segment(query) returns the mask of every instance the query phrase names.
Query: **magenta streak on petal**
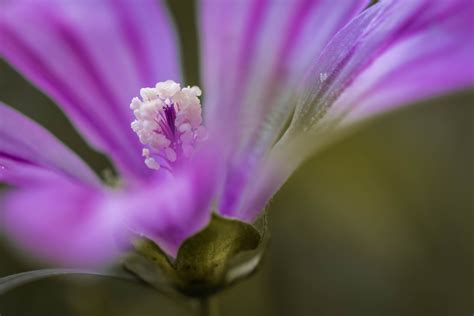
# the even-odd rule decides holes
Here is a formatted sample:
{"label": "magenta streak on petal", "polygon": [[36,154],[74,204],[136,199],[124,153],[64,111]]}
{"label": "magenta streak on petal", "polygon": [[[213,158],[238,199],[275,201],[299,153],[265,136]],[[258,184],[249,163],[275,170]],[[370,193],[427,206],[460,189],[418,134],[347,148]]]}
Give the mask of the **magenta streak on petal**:
{"label": "magenta streak on petal", "polygon": [[[31,51],[27,45],[18,38],[5,26],[2,35],[8,37],[10,42],[11,42],[17,47],[16,54],[23,54],[27,61],[28,60],[30,69],[35,69],[43,75],[50,86],[62,86],[61,92],[62,96],[60,96],[68,101],[66,102],[76,105],[74,110],[80,113],[80,115],[86,118],[88,122],[92,123],[96,130],[100,130],[100,124],[94,117],[89,115],[87,111],[83,111],[81,106],[79,106],[79,102],[80,98],[74,95],[73,91],[67,86],[60,84],[60,80],[52,73],[48,69],[40,59],[34,54]],[[106,134],[102,131],[107,142],[114,143],[115,139]]]}
{"label": "magenta streak on petal", "polygon": [[62,179],[57,179],[46,183],[42,186],[23,190],[9,192],[2,204],[2,208],[5,224],[2,228],[20,245],[33,254],[66,266],[95,266],[107,264],[119,254],[119,248],[117,242],[127,231],[123,225],[124,214],[117,214],[105,204],[107,197],[105,192],[77,185]]}
{"label": "magenta streak on petal", "polygon": [[[100,181],[88,166],[74,153],[60,142],[46,130],[35,122],[9,107],[0,103],[0,163],[2,166],[0,169],[0,181],[15,185],[23,186],[31,184],[31,179],[36,177],[40,172],[44,176],[49,174],[48,178],[60,178],[69,179],[89,186],[100,187]],[[30,170],[37,175],[31,174]]]}
{"label": "magenta streak on petal", "polygon": [[[4,58],[20,71],[24,76],[58,103],[69,116],[72,122],[94,147],[108,154],[119,168],[127,183],[139,182],[150,175],[149,171],[140,160],[141,145],[129,127],[133,114],[127,109],[131,99],[140,89],[162,80],[179,78],[178,64],[173,30],[162,3],[152,0],[141,0],[139,5],[134,1],[85,1],[64,1],[60,0],[28,1],[7,2],[1,5],[2,17],[0,23],[3,31],[8,27],[8,32],[18,38],[43,65],[55,78],[54,86],[30,60],[25,60],[25,54],[5,36],[0,45]],[[62,86],[66,86],[73,96],[80,98],[76,103],[63,95]],[[88,121],[92,115],[96,118],[97,124]],[[117,139],[110,143],[112,137]],[[83,114],[88,111],[89,117]]]}
{"label": "magenta streak on petal", "polygon": [[[112,115],[107,118],[115,121],[118,126],[131,121],[131,117],[127,115],[122,111],[115,111],[115,106],[121,104],[120,100],[116,99],[114,94],[99,74],[97,70],[98,69],[78,36],[66,25],[59,20],[56,20],[52,29],[57,32],[71,50],[71,54],[75,54],[77,57],[77,61],[80,63],[96,89],[98,95],[99,95],[103,98],[104,104]],[[140,147],[132,133],[124,126],[123,130],[114,131],[118,134],[123,134],[122,138],[116,136],[118,140],[122,140],[128,143],[127,147],[132,151],[139,152]],[[54,16],[49,16],[51,21],[57,18]],[[124,134],[124,131],[129,133]]]}
{"label": "magenta streak on petal", "polygon": [[[5,156],[1,152],[0,157],[0,182],[5,183],[17,188],[31,188],[44,186],[45,183],[53,182],[58,180],[65,179],[64,174],[56,172],[56,170],[49,169],[18,157],[9,155]],[[67,175],[71,180],[77,180]],[[8,157],[14,158],[12,160]]]}
{"label": "magenta streak on petal", "polygon": [[[352,75],[348,81],[342,88],[343,91],[348,85],[350,85],[360,72],[374,62],[374,60],[390,47],[398,40],[398,34],[402,34],[409,30],[412,26],[416,24],[417,20],[417,16],[423,12],[430,4],[426,3],[424,5],[419,7],[411,16],[408,20],[397,29],[392,32],[391,36],[385,39],[385,43],[379,47],[376,51],[372,52],[372,56],[367,58],[365,62],[358,67],[359,71],[357,71]],[[356,50],[358,43],[357,43],[352,51]],[[370,33],[365,35],[366,36],[370,36]],[[382,19],[379,23],[383,23]]]}
{"label": "magenta streak on petal", "polygon": [[[50,181],[55,181],[59,179],[68,179],[74,182],[80,182],[85,186],[100,187],[99,181],[97,179],[96,183],[88,183],[80,181],[71,174],[68,174],[67,170],[61,170],[36,161],[17,156],[6,152],[0,151],[0,183],[5,183],[17,187],[30,188],[36,185],[35,180],[41,180],[40,185]],[[1,135],[1,140],[5,139],[5,135]],[[10,170],[12,166],[14,170]]]}
{"label": "magenta streak on petal", "polygon": [[[371,36],[371,32],[373,32],[378,28],[372,27],[370,32],[366,32],[363,36],[356,41],[344,57],[339,57],[340,61],[334,65],[327,79],[318,87],[318,91],[310,97],[315,100],[320,100],[321,106],[315,109],[316,113],[308,115],[310,117],[326,111],[342,93],[357,77],[361,72],[374,62],[376,58],[390,47],[400,34],[408,30],[415,25],[417,16],[426,9],[428,4],[424,2],[424,6],[419,6],[414,12],[413,11],[403,24],[391,31],[388,37],[384,38],[382,44],[377,47],[375,51],[371,51],[361,59],[359,50],[358,47],[365,38]],[[351,67],[348,74],[345,66],[353,62],[354,58],[362,60],[354,67]],[[330,52],[326,51],[322,53],[321,58],[325,58]],[[380,26],[384,22],[383,18],[378,21]],[[356,52],[359,52],[359,56],[355,56]],[[331,43],[327,46],[330,47]]]}
{"label": "magenta streak on petal", "polygon": [[[352,101],[351,111],[355,111],[360,107],[365,105],[362,102],[363,100],[383,87],[387,83],[382,79],[388,80],[392,77],[404,72],[408,69],[415,67],[423,67],[424,64],[428,64],[432,62],[432,58],[439,56],[439,57],[444,56],[451,51],[452,48],[456,48],[454,44],[452,47],[446,47],[442,50],[436,51],[428,55],[422,55],[405,64],[401,67],[395,68],[389,73],[378,81],[373,85],[369,89]],[[343,115],[340,120],[344,119]]]}
{"label": "magenta streak on petal", "polygon": [[[256,94],[263,104],[255,105],[256,110],[248,116],[260,117],[262,119],[247,130],[248,135],[233,158],[234,164],[228,176],[226,187],[221,204],[224,213],[229,216],[235,215],[238,210],[249,181],[255,174],[262,157],[267,151],[277,136],[278,130],[285,118],[291,111],[291,106],[288,106],[288,102],[283,102],[283,97],[289,97],[289,92],[286,96],[283,91],[293,91],[305,68],[295,69],[292,61],[296,58],[302,58],[299,46],[306,47],[303,39],[308,39],[308,28],[314,29],[315,21],[320,21],[316,17],[324,17],[320,10],[326,11],[331,5],[320,1],[302,0],[288,6],[286,15],[279,21],[284,27],[281,31],[277,30],[281,34],[275,43],[270,43],[272,50],[267,53],[273,56],[269,71]],[[333,22],[328,24],[329,31],[325,39],[329,41],[329,36],[341,27],[365,5],[360,1],[351,2],[351,8],[344,9]],[[315,59],[319,50],[314,52],[310,55]],[[306,55],[307,63],[310,64],[309,55]],[[254,62],[254,67],[258,69],[259,65]]]}
{"label": "magenta streak on petal", "polygon": [[[296,45],[300,37],[306,21],[309,17],[312,10],[318,2],[313,0],[306,0],[301,2],[298,9],[293,17],[290,21],[288,29],[289,30],[280,48],[275,68],[274,69],[275,74],[271,77],[274,79],[269,82],[269,87],[267,90],[267,94],[266,98],[271,98],[274,93],[272,94],[279,85],[279,80],[285,73],[281,66],[283,65],[285,61],[291,58],[291,56],[295,51]],[[353,14],[353,10],[347,10],[345,16],[340,20],[347,21]],[[354,2],[355,5],[360,5],[356,2]]]}
{"label": "magenta streak on petal", "polygon": [[[264,22],[265,14],[269,14],[267,9],[269,2],[265,0],[254,1],[254,5],[250,9],[249,19],[243,34],[243,43],[236,68],[237,74],[237,80],[234,92],[241,94],[245,83],[246,77],[251,73],[249,68],[258,45],[258,37],[260,34],[261,26]],[[241,192],[248,181],[248,176],[243,170],[252,170],[246,166],[240,166],[238,170],[227,175],[227,186],[231,188],[226,190],[219,206],[219,211],[224,215],[229,216],[233,216],[236,211]],[[284,46],[295,42],[297,39],[297,34],[291,34],[298,31],[300,26],[304,23],[304,19],[307,15],[307,11],[315,1],[305,0],[297,12],[292,22],[296,22],[294,26],[288,33],[280,50],[280,57],[277,63],[284,59],[286,55],[292,50]],[[238,94],[229,102],[234,102],[233,106],[237,108]],[[275,73],[284,71],[281,67],[275,67]],[[273,80],[267,85],[277,84]],[[271,95],[271,90],[266,91]],[[250,163],[247,159],[244,163]]]}
{"label": "magenta streak on petal", "polygon": [[[278,50],[277,57],[273,68],[273,72],[270,76],[270,80],[266,83],[265,95],[264,100],[267,100],[267,104],[272,104],[277,94],[275,93],[280,85],[282,85],[286,75],[285,70],[285,63],[295,50],[296,44],[301,36],[301,32],[304,26],[306,21],[309,17],[312,9],[319,3],[315,0],[304,0],[299,3],[298,7],[293,16],[289,21],[288,26],[288,30]],[[257,145],[252,142],[251,146],[254,147]]]}
{"label": "magenta streak on petal", "polygon": [[[330,90],[333,84],[341,74],[345,67],[351,60],[357,49],[357,44],[350,49],[334,68],[332,72],[328,76],[326,80],[322,83],[320,85],[318,93],[313,97],[317,100],[324,100],[324,102],[317,110],[317,114],[315,115],[323,114],[339,96],[342,91],[343,90],[334,92]],[[345,85],[349,85],[348,81]]]}
{"label": "magenta streak on petal", "polygon": [[[398,106],[424,98],[464,87],[473,81],[466,71],[457,71],[466,58],[470,50],[467,43],[462,43],[462,37],[469,38],[468,33],[465,29],[468,19],[463,13],[467,6],[452,7],[447,11],[440,10],[441,2],[434,5],[431,1],[409,2],[383,2],[364,12],[350,24],[336,35],[323,52],[313,69],[307,94],[300,104],[303,109],[295,117],[293,124],[311,128],[311,120],[307,119],[329,108],[337,108],[340,99],[345,98],[341,105],[350,111],[359,107],[365,108],[369,102],[370,111],[363,113],[362,119],[387,107]],[[278,147],[280,151],[271,157],[268,170],[255,178],[265,179],[250,189],[253,196],[247,204],[245,218],[251,220],[257,215],[258,211],[298,165],[294,164],[289,167],[287,162],[292,151],[283,154],[284,146]],[[442,75],[443,67],[447,77],[438,79],[426,78],[427,84],[419,81],[423,74],[436,76],[436,65]],[[320,80],[315,76],[326,71],[329,75],[327,80]],[[369,90],[372,94],[368,100],[359,96]],[[287,138],[282,141],[291,148],[291,141]],[[422,49],[425,40],[429,50]],[[420,50],[408,51],[420,45]],[[370,80],[365,86],[363,78]],[[331,121],[330,127],[334,127],[336,123]],[[438,34],[437,29],[443,31]],[[335,114],[331,110],[328,114]]]}
{"label": "magenta streak on petal", "polygon": [[[250,63],[252,62],[252,56],[257,49],[260,26],[264,21],[265,15],[269,10],[265,10],[269,3],[269,0],[255,0],[249,10],[248,20],[243,31],[241,40],[243,43],[239,52],[235,70],[236,74],[235,76],[236,80],[235,85],[233,88],[233,96],[228,99],[232,108],[228,113],[234,113],[239,110],[238,107],[239,97],[243,92],[243,88],[249,72]],[[219,206],[221,214],[231,216],[233,212],[232,207],[238,199],[237,193],[239,189],[230,191],[223,193],[229,195],[223,197],[223,204]],[[245,179],[239,174],[227,174],[228,180],[234,188],[239,188],[245,183]],[[224,121],[231,122],[231,117],[223,119]],[[238,126],[233,126],[232,129],[238,129]]]}
{"label": "magenta streak on petal", "polygon": [[236,94],[232,100],[238,100],[238,95],[242,93],[242,88],[248,74],[249,67],[252,60],[252,56],[257,48],[260,26],[264,21],[266,10],[265,10],[269,3],[269,0],[254,0],[253,5],[250,9],[249,19],[245,25],[246,27],[243,32],[242,38],[243,44],[239,53],[236,71],[236,84],[234,88]]}
{"label": "magenta streak on petal", "polygon": [[[93,126],[94,131],[99,131],[102,138],[111,146],[110,150],[116,153],[114,159],[121,163],[120,168],[126,170],[133,167],[136,162],[130,160],[130,155],[124,154],[116,151],[121,147],[117,142],[118,138],[114,135],[110,135],[108,129],[102,129],[101,126],[103,123],[99,121],[99,118],[90,115],[88,111],[84,111],[80,103],[80,99],[73,91],[70,87],[62,83],[60,79],[54,75],[36,55],[32,53],[28,46],[21,40],[15,36],[13,32],[9,29],[7,25],[3,25],[2,31],[2,35],[10,41],[16,47],[15,54],[24,56],[24,60],[28,62],[28,66],[30,70],[34,69],[44,77],[47,84],[51,87],[61,87],[61,94],[56,97],[65,104],[70,104],[74,106],[74,111],[78,112],[81,117],[85,118],[88,123]],[[141,166],[140,162],[137,163]]]}
{"label": "magenta streak on petal", "polygon": [[[348,78],[342,78],[346,81],[339,85],[337,92],[328,96],[327,103],[330,105],[334,103],[336,99],[340,97],[344,90],[348,88],[361,73],[366,69],[381,55],[391,47],[392,47],[393,43],[399,40],[399,34],[403,34],[409,31],[416,31],[413,27],[417,29],[422,29],[423,24],[419,25],[417,20],[418,16],[422,14],[423,11],[427,10],[429,3],[425,2],[424,5],[420,6],[411,15],[399,28],[392,32],[390,36],[384,40],[384,44],[379,46],[377,50],[367,57],[353,72]],[[335,72],[337,77],[339,70],[344,68],[345,64],[338,65]],[[333,84],[332,76],[324,83],[329,86]],[[356,51],[359,44],[357,42],[351,51],[352,52]],[[326,93],[322,91],[318,98],[322,98]],[[378,22],[383,24],[383,19]],[[350,59],[351,55],[347,55],[348,59]],[[370,33],[369,33],[364,36],[370,36]],[[430,22],[425,21],[425,24]],[[374,31],[375,27],[371,30]]]}
{"label": "magenta streak on petal", "polygon": [[[328,71],[329,77],[322,83],[317,80],[318,84],[307,98],[309,99],[302,103],[312,102],[309,100],[317,100],[318,106],[313,108],[311,113],[295,115],[293,119],[292,128],[297,117],[313,117],[324,113],[354,80],[365,69],[381,54],[391,46],[399,34],[404,32],[412,27],[416,21],[416,16],[422,12],[426,7],[426,2],[424,6],[420,6],[407,17],[404,22],[389,33],[388,36],[382,39],[382,43],[374,50],[368,52],[362,45],[364,39],[371,36],[371,32],[365,31],[362,36],[355,41],[350,48],[345,48],[347,52],[343,55],[336,56],[335,64],[330,65],[330,69],[323,69]],[[269,181],[267,185],[274,188],[267,193],[260,196],[253,195],[252,202],[246,204],[243,215],[241,215],[244,220],[253,220],[258,213],[258,211],[282,183],[282,179],[273,180],[279,176],[268,175]],[[332,47],[330,42],[320,57],[323,65],[326,59],[333,58],[328,49]],[[372,33],[377,27],[374,25],[370,25]],[[359,59],[359,63],[354,65],[353,59]],[[379,19],[378,24],[383,23],[385,19]],[[314,73],[319,73],[320,71],[311,70]],[[365,55],[361,55],[360,51],[364,51]],[[366,13],[368,17],[373,12]],[[316,65],[316,69],[319,70],[319,65]],[[345,28],[350,28],[350,25]],[[380,14],[374,10],[375,13]]]}
{"label": "magenta streak on petal", "polygon": [[[149,49],[146,48],[147,43],[145,43],[140,35],[140,31],[132,20],[132,16],[127,10],[126,1],[109,0],[111,9],[117,11],[117,16],[120,21],[118,24],[122,34],[127,39],[123,42],[128,46],[130,54],[133,55],[133,61],[138,71],[142,81],[145,85],[150,85],[160,78],[155,77],[155,71],[148,65],[154,65]],[[158,46],[160,39],[157,39],[157,43],[153,43]]]}
{"label": "magenta streak on petal", "polygon": [[[410,33],[414,33],[419,32],[424,30],[428,27],[433,24],[433,21],[442,21],[445,19],[450,17],[460,11],[459,5],[452,5],[437,12],[437,14],[430,16],[429,14],[425,14],[425,19],[419,19],[419,16],[416,16],[415,22],[411,27],[406,29]],[[419,15],[423,14],[431,8],[429,2],[425,2],[424,4],[416,14]],[[468,11],[472,9],[472,3],[469,9],[466,5],[465,9]]]}
{"label": "magenta streak on petal", "polygon": [[[310,15],[311,10],[315,7],[318,1],[312,0],[303,0],[299,5],[294,15],[290,20],[288,30],[282,44],[279,49],[277,60],[275,64],[274,70],[277,74],[283,71],[281,66],[285,64],[284,63],[291,55],[295,48],[304,25],[306,21]],[[275,75],[271,78],[278,79],[279,75]],[[272,91],[268,90],[269,94]],[[273,84],[273,80],[271,83]]]}
{"label": "magenta streak on petal", "polygon": [[[273,69],[273,73],[269,75],[270,80],[266,84],[267,86],[264,93],[266,97],[262,98],[267,101],[268,104],[272,104],[274,100],[273,99],[278,95],[274,92],[283,84],[282,80],[284,81],[288,79],[285,72],[285,63],[295,51],[296,45],[300,37],[305,24],[310,16],[311,11],[318,3],[318,1],[312,0],[302,0],[299,4],[288,24],[286,35],[278,49],[277,57]],[[256,148],[258,148],[258,138],[254,138],[251,142],[249,146]],[[251,150],[244,152],[250,152]]]}
{"label": "magenta streak on petal", "polygon": [[[11,160],[11,161],[19,163],[26,164],[34,166],[39,166],[38,164],[34,162],[21,157],[16,156],[6,152],[4,152],[0,150],[0,158],[5,159]],[[5,137],[5,135],[1,135],[1,136],[2,141]]]}
{"label": "magenta streak on petal", "polygon": [[[255,169],[265,151],[265,147],[258,145],[259,139],[254,137],[248,145],[248,149],[243,152],[248,156],[239,161],[244,164],[238,167],[231,175],[228,186],[229,189],[225,191],[222,205],[220,205],[222,213],[228,216],[237,216],[242,202],[242,195],[248,186],[248,182],[255,173]],[[284,79],[285,74],[282,66],[293,52],[296,44],[306,21],[312,8],[317,4],[318,1],[306,0],[299,3],[299,6],[289,23],[289,30],[280,47],[277,60],[273,69],[274,73],[271,77],[273,79],[268,82],[268,87],[266,90],[266,99],[271,103],[271,98],[277,95],[273,92],[283,83],[279,80]],[[342,61],[335,71],[321,87],[321,94],[325,93],[332,77],[337,76],[338,72],[351,57],[351,51]],[[249,152],[252,157],[249,157]]]}

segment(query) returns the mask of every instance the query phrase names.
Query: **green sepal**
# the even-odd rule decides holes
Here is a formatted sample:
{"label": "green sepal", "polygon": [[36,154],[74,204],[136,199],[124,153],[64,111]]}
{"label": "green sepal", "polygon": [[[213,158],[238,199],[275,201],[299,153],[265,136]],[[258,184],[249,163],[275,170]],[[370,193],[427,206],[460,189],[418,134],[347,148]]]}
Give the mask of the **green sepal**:
{"label": "green sepal", "polygon": [[175,264],[176,270],[180,278],[185,281],[185,285],[181,290],[187,292],[188,295],[199,295],[206,292],[215,290],[225,286],[225,279],[228,267],[229,261],[239,253],[257,248],[259,244],[261,237],[257,230],[251,225],[242,222],[213,215],[209,225],[203,230],[185,241],[179,249]]}
{"label": "green sepal", "polygon": [[174,261],[170,258],[152,241],[141,238],[135,244],[135,251],[124,262],[125,267],[147,283],[162,291],[166,288],[168,292],[171,290],[187,296],[201,297],[210,295],[217,292],[243,278],[254,271],[261,260],[262,236],[252,225],[233,219],[224,218],[214,214],[207,227],[183,242]]}
{"label": "green sepal", "polygon": [[138,277],[143,281],[163,293],[172,295],[176,294],[174,288],[178,280],[173,264],[166,254],[152,241],[145,238],[139,238],[134,243],[134,247],[135,251],[130,253],[124,258],[123,263],[124,268]]}

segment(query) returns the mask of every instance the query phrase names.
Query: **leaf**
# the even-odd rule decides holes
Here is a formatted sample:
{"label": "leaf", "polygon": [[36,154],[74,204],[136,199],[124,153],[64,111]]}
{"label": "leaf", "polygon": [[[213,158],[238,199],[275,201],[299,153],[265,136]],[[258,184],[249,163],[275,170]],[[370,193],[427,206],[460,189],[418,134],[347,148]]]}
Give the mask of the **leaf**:
{"label": "leaf", "polygon": [[43,269],[37,270],[29,271],[7,276],[0,279],[0,296],[11,290],[22,285],[32,282],[50,277],[66,275],[86,275],[104,277],[136,282],[138,281],[136,278],[129,275],[116,273],[109,273],[103,272],[82,270],[76,269]]}

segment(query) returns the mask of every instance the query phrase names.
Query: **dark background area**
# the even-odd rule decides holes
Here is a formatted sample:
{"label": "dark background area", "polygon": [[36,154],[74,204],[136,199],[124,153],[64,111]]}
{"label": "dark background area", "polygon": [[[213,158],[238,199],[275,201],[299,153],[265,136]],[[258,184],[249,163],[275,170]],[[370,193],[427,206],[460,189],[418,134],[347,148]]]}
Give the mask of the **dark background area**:
{"label": "dark background area", "polygon": [[[400,110],[372,121],[345,138],[318,153],[297,171],[271,202],[268,209],[272,239],[263,269],[253,278],[219,295],[222,315],[469,315],[474,312],[473,293],[473,123],[472,93],[462,93]],[[88,277],[62,277],[29,284],[0,297],[0,314],[4,316],[59,315],[115,315],[119,316],[152,315],[190,315],[188,311],[173,301],[139,285]],[[110,166],[107,159],[90,148],[50,99],[40,93],[5,63],[0,61],[0,99],[41,123],[82,156],[99,173]],[[181,36],[187,84],[197,84],[199,76],[195,22],[189,0],[172,7]],[[11,243],[0,237],[0,276],[42,267],[39,263],[12,247]]]}

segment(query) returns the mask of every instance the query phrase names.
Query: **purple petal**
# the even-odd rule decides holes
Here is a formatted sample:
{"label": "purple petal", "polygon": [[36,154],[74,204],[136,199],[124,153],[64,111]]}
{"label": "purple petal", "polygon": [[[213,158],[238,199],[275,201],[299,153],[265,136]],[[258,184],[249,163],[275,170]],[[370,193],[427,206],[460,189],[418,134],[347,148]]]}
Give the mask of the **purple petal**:
{"label": "purple petal", "polygon": [[[329,111],[325,119],[341,119],[340,115],[362,110],[373,113],[382,110],[440,94],[473,86],[474,76],[469,57],[474,53],[474,43],[469,40],[473,34],[472,12],[474,8],[474,2],[465,0],[434,2],[424,0],[417,1],[383,1],[365,12],[335,37],[317,61],[305,86],[310,89],[298,108],[292,126],[297,131],[302,125],[309,129],[315,117]],[[322,81],[321,74],[328,79]]]}
{"label": "purple petal", "polygon": [[25,76],[56,101],[69,116],[73,122],[94,146],[108,154],[123,174],[135,177],[143,177],[149,174],[142,161],[140,144],[130,127],[132,116],[129,106],[132,97],[138,95],[140,88],[153,85],[157,82],[168,79],[180,79],[174,34],[162,4],[158,1],[150,0],[71,1],[57,0],[32,1],[28,0],[18,1],[3,1],[0,5],[0,51],[3,57],[21,72]]}
{"label": "purple petal", "polygon": [[[214,148],[210,146],[199,151],[194,158],[174,175],[163,173],[147,185],[121,191],[113,191],[79,184],[54,174],[50,177],[35,176],[38,172],[34,167],[22,168],[21,172],[32,172],[35,181],[20,190],[7,192],[6,197],[0,204],[0,231],[5,231],[7,235],[32,254],[52,262],[68,266],[94,266],[106,264],[118,256],[121,252],[129,249],[130,239],[136,234],[152,239],[171,256],[175,256],[180,245],[183,241],[204,227],[209,221],[212,209],[211,205],[222,167]],[[39,170],[45,173],[49,170]]]}
{"label": "purple petal", "polygon": [[239,205],[239,199],[250,175],[254,173],[260,158],[266,153],[295,104],[291,99],[294,88],[308,66],[312,64],[332,36],[367,5],[370,1],[361,0],[336,1],[324,0],[272,1],[268,0],[226,1],[207,0],[200,2],[201,30],[206,100],[205,104],[207,124],[220,132],[231,130],[234,134],[229,135],[235,145],[228,178],[220,209],[225,215],[233,216]]}
{"label": "purple petal", "polygon": [[110,201],[111,197],[107,193],[100,190],[73,183],[64,179],[46,182],[40,187],[32,187],[17,191],[8,192],[6,196],[0,205],[2,210],[2,230],[20,246],[28,250],[29,254],[44,258],[51,262],[71,267],[96,266],[104,264],[116,257],[120,252],[120,242],[126,232],[124,224],[126,214],[117,213]]}
{"label": "purple petal", "polygon": [[[124,251],[129,250],[131,238],[135,235],[145,236],[157,242],[168,254],[175,256],[181,243],[202,228],[208,223],[211,212],[211,205],[220,171],[216,151],[201,150],[191,162],[174,175],[163,173],[147,185],[124,191],[114,191],[82,185],[57,176],[48,178],[44,182],[42,177],[37,177],[38,182],[34,182],[22,189],[8,192],[0,205],[0,228],[21,247],[27,249],[30,254],[67,266],[97,266],[109,263]],[[32,171],[36,174],[35,167],[31,167],[25,171]]]}
{"label": "purple petal", "polygon": [[163,176],[152,183],[117,205],[119,211],[126,213],[134,212],[134,216],[130,223],[129,228],[136,233],[153,240],[165,251],[170,255],[174,257],[183,241],[207,225],[212,211],[212,204],[215,194],[215,190],[222,173],[222,164],[217,153],[214,148],[209,147],[203,149],[184,167],[176,174],[172,176]]}
{"label": "purple petal", "polygon": [[474,55],[474,42],[467,39],[474,38],[474,21],[471,16],[474,11],[474,4],[471,0],[466,6],[462,5],[458,8],[451,8],[453,13],[445,12],[427,21],[426,29],[413,33],[406,38],[398,41],[385,52],[378,56],[372,64],[362,71],[334,105],[331,115],[333,117],[342,112],[346,115],[345,123],[350,123],[372,115],[411,103],[421,99],[433,97],[444,93],[474,87],[474,67],[471,60]]}
{"label": "purple petal", "polygon": [[[222,174],[222,161],[217,150],[222,147],[213,138],[203,145],[192,159],[182,166],[173,176],[164,172],[145,185],[114,191],[101,187],[92,172],[70,151],[39,126],[19,113],[0,104],[0,180],[16,185],[16,189],[7,192],[0,202],[0,230],[31,254],[67,266],[95,266],[108,263],[128,247],[132,233],[143,235],[154,240],[171,255],[176,255],[179,244],[207,224],[211,213],[211,203],[214,197],[216,185]],[[15,133],[20,126],[23,133]]]}
{"label": "purple petal", "polygon": [[266,168],[256,175],[256,181],[249,191],[246,204],[240,216],[249,219],[255,218],[261,208],[289,176],[320,142],[316,138],[312,144],[299,142],[298,138],[301,134],[306,140],[305,131],[310,131],[318,137],[324,137],[325,127],[335,128],[342,121],[345,125],[380,112],[444,93],[474,86],[474,70],[472,66],[472,57],[474,53],[472,12],[474,12],[474,2],[467,0],[445,1],[392,1],[383,1],[362,13],[332,39],[315,63],[303,88],[306,92],[301,99],[289,129],[270,155]]}
{"label": "purple petal", "polygon": [[30,185],[33,180],[52,178],[67,177],[73,180],[89,184],[94,186],[98,186],[100,182],[88,166],[77,156],[46,130],[28,118],[8,107],[0,103],[0,181],[19,186]]}

